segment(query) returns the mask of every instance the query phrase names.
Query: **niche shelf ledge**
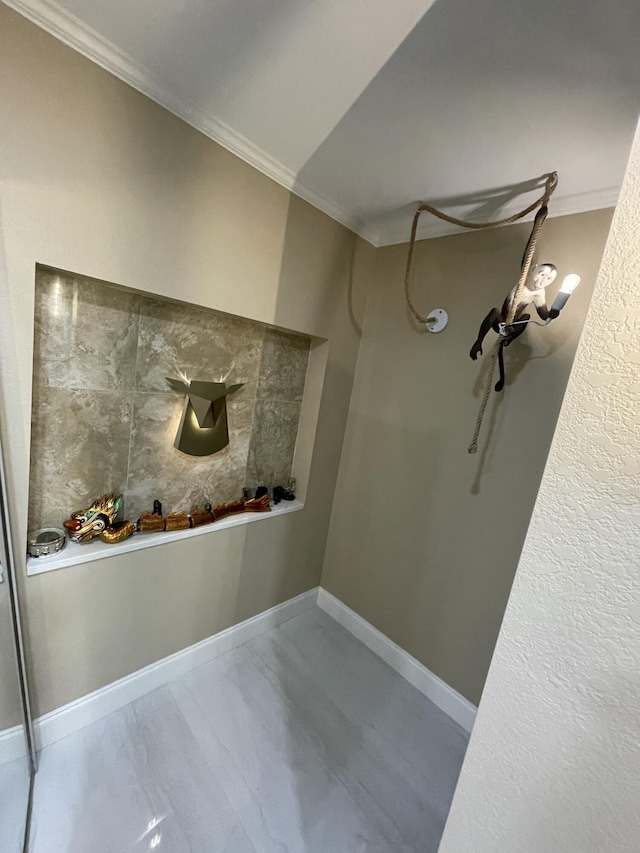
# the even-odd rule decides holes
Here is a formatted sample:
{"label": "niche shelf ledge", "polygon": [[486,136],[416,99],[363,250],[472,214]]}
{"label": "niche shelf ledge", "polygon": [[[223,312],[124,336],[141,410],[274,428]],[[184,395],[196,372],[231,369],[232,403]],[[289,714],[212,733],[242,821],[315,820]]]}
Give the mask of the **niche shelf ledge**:
{"label": "niche shelf ledge", "polygon": [[28,577],[64,568],[185,539],[195,536],[214,534],[220,531],[256,522],[264,521],[302,510],[304,506],[303,502],[296,500],[271,507],[271,512],[259,513],[244,513],[235,515],[210,524],[188,530],[141,533],[137,533],[120,543],[110,544],[104,543],[98,538],[84,544],[68,541],[65,547],[60,553],[47,557],[28,557],[26,566]]}

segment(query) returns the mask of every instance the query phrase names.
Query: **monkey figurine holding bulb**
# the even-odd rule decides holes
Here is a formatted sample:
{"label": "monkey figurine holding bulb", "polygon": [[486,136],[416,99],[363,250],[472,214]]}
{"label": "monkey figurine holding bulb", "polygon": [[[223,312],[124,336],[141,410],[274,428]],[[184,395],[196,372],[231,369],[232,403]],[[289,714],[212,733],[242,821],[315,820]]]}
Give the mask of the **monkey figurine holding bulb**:
{"label": "monkey figurine holding bulb", "polygon": [[540,317],[544,322],[554,319],[560,314],[555,308],[549,309],[546,302],[545,290],[557,277],[557,267],[551,263],[544,263],[533,268],[528,281],[523,288],[510,326],[506,326],[506,320],[509,315],[518,285],[512,289],[506,298],[501,309],[492,308],[481,324],[477,339],[470,351],[470,356],[474,361],[482,352],[482,344],[487,333],[492,329],[502,336],[499,352],[499,361],[500,377],[495,387],[498,392],[503,389],[505,379],[504,370],[503,349],[511,343],[524,332],[531,315],[524,310],[532,303]]}

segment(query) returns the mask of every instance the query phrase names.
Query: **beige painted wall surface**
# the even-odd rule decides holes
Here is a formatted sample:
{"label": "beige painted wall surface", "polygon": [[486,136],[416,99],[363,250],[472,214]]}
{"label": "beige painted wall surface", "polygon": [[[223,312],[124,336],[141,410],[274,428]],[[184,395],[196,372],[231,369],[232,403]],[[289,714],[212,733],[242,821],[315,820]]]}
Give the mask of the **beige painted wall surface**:
{"label": "beige painted wall surface", "polygon": [[640,516],[640,228],[640,130],[631,154],[592,302],[548,459],[483,698],[439,853],[636,853],[640,847]]}
{"label": "beige painted wall surface", "polygon": [[484,360],[473,363],[468,354],[482,319],[492,305],[499,306],[516,280],[530,226],[524,225],[419,242],[413,276],[415,300],[424,314],[439,306],[449,311],[450,325],[438,336],[414,328],[402,296],[407,245],[379,249],[370,272],[370,293],[321,584],[473,702],[479,700],[547,455],[612,214],[606,210],[548,220],[540,244],[539,260],[556,262],[561,276],[577,270],[584,280],[561,316],[547,328],[532,327],[506,351],[507,386],[502,395],[492,394],[476,457],[467,453],[484,384],[484,369],[495,335],[487,336]]}
{"label": "beige painted wall surface", "polygon": [[22,716],[20,700],[20,689],[15,660],[14,643],[8,591],[6,581],[0,587],[0,734],[6,729],[17,725],[22,722]]}
{"label": "beige painted wall surface", "polygon": [[[320,407],[304,511],[295,514],[154,549],[21,580],[36,713],[41,714],[318,584],[359,340],[348,299],[356,237],[151,102],[0,4],[0,223],[0,286],[1,290],[0,341],[2,428],[6,437],[15,542],[26,541],[35,263],[40,263],[221,310],[329,339],[311,355],[296,458],[309,457]],[[363,297],[356,292],[351,304],[361,306]],[[319,397],[326,362],[326,382]]]}

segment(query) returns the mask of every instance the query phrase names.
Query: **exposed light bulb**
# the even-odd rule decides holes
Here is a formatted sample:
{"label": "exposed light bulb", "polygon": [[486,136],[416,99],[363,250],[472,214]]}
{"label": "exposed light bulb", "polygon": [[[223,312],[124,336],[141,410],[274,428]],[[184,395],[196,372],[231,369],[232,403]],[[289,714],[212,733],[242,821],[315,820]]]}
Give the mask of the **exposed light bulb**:
{"label": "exposed light bulb", "polygon": [[563,281],[560,292],[565,293],[569,295],[573,293],[580,283],[581,279],[579,275],[574,273],[566,276]]}
{"label": "exposed light bulb", "polygon": [[568,274],[565,278],[560,289],[557,294],[551,308],[552,311],[561,311],[568,300],[570,296],[580,283],[581,280],[579,275],[575,274]]}

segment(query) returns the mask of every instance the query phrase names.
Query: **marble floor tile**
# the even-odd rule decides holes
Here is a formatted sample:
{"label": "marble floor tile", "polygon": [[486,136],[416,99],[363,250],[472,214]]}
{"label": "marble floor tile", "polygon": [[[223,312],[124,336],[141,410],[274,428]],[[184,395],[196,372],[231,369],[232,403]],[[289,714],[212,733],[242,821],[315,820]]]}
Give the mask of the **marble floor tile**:
{"label": "marble floor tile", "polygon": [[0,852],[5,853],[22,853],[29,794],[29,772],[28,759],[24,757],[0,765]]}
{"label": "marble floor tile", "polygon": [[226,798],[200,756],[199,748],[171,697],[160,690],[43,750],[35,787],[31,839],[31,853],[71,853],[157,850],[161,853],[197,853],[210,850],[244,853],[255,853]]}
{"label": "marble floor tile", "polygon": [[36,853],[78,853],[82,850],[104,853],[133,850],[144,837],[145,829],[158,817],[140,781],[133,757],[133,745],[129,742],[133,714],[130,708],[112,714],[42,751],[35,783],[30,843],[30,850]]}
{"label": "marble floor tile", "polygon": [[317,607],[42,751],[36,783],[30,848],[33,853],[119,853],[147,850],[165,853],[436,853],[468,736],[426,699]]}
{"label": "marble floor tile", "polygon": [[397,673],[321,610],[317,608],[300,618],[291,619],[271,635],[306,671],[310,671],[323,686],[323,691],[352,722],[368,731],[375,732],[379,739],[379,748],[395,755],[413,765],[421,775],[419,786],[423,794],[434,786],[433,798],[446,819],[468,742],[468,733]]}
{"label": "marble floor tile", "polygon": [[253,851],[240,824],[239,819],[206,759],[205,755],[168,688],[162,688],[132,704],[137,729],[131,734],[135,737],[140,779],[152,800],[156,814],[169,815],[174,823],[179,827],[187,843],[180,849],[189,850]]}
{"label": "marble floor tile", "polygon": [[[245,831],[258,851],[305,851],[321,853],[334,849],[355,850],[403,850],[401,846],[391,846],[374,821],[369,821],[324,759],[322,744],[307,730],[304,720],[269,677],[262,673],[247,646],[195,672],[173,688],[179,704],[211,765],[221,775],[226,793],[241,815]],[[328,844],[332,837],[338,847]]]}
{"label": "marble floor tile", "polygon": [[394,843],[390,850],[435,850],[444,825],[437,802],[425,797],[414,766],[384,747],[383,740],[375,730],[352,721],[343,713],[326,693],[324,686],[311,675],[292,663],[292,659],[272,636],[264,636],[251,644],[292,705],[304,721],[307,732],[320,743],[327,763],[338,777],[359,807]]}

